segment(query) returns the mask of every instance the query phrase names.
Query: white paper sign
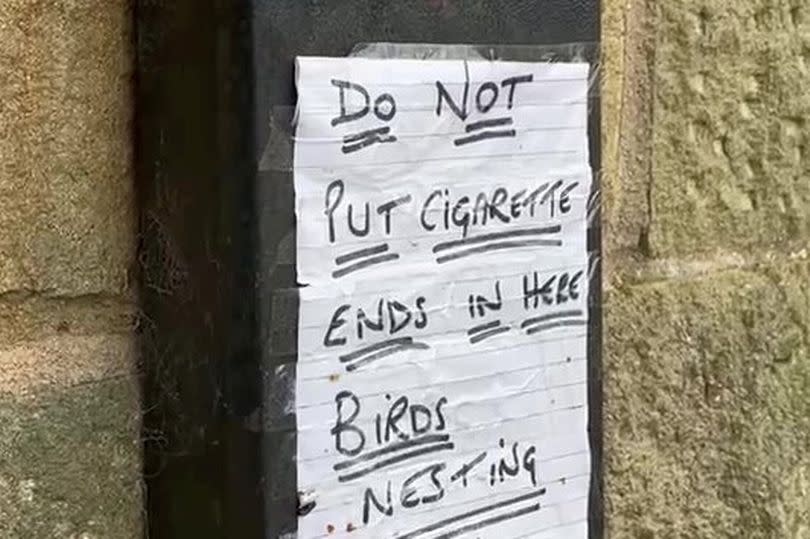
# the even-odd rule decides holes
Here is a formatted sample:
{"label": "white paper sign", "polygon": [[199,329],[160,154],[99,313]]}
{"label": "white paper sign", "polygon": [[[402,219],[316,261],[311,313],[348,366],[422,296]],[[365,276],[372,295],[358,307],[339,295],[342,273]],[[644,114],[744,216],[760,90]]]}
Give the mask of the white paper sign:
{"label": "white paper sign", "polygon": [[590,464],[587,397],[588,263],[586,240],[588,198],[591,188],[587,130],[588,64],[299,58],[297,64],[298,107],[294,165],[297,221],[297,271],[301,286],[296,387],[298,489],[303,501],[297,536],[308,539],[326,537],[432,539],[457,537],[538,538],[586,538]]}

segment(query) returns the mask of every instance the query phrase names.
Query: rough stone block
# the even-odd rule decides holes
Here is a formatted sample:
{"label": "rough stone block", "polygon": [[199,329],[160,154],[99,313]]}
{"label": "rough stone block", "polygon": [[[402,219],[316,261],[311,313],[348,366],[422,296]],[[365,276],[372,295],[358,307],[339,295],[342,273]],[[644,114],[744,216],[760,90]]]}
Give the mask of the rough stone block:
{"label": "rough stone block", "polygon": [[806,538],[810,532],[810,404],[810,262],[796,261],[784,265],[720,273],[694,280],[674,280],[615,289],[606,300],[605,399],[606,515],[610,537],[659,538]]}
{"label": "rough stone block", "polygon": [[602,185],[604,250],[610,255],[607,262],[611,267],[622,263],[628,254],[637,254],[641,243],[646,240],[650,218],[648,194],[650,182],[652,151],[652,104],[653,100],[652,69],[655,29],[653,25],[654,16],[647,0],[604,0],[603,5],[602,28],[601,96],[602,128]]}
{"label": "rough stone block", "polygon": [[805,244],[810,236],[810,91],[810,4],[789,0],[684,0],[657,3],[656,39],[654,71],[653,148],[649,253],[666,257],[721,249],[743,251],[751,249],[784,250],[786,245]]}
{"label": "rough stone block", "polygon": [[137,321],[136,307],[128,300],[112,297],[84,296],[77,298],[62,298],[44,297],[34,294],[6,294],[0,301],[0,348],[6,348],[28,341],[35,341],[59,336],[63,337],[76,336],[97,336],[103,334],[113,334],[122,335],[131,333],[136,327]]}
{"label": "rough stone block", "polygon": [[95,539],[109,538],[122,539],[141,537],[142,499],[137,381],[133,376],[64,388],[45,388],[32,397],[23,398],[0,392],[0,536],[5,538],[36,539],[70,538]]}
{"label": "rough stone block", "polygon": [[62,388],[124,376],[131,376],[135,374],[135,355],[133,339],[130,335],[75,335],[59,334],[33,342],[20,343],[10,347],[0,347],[0,394],[6,393],[18,396],[35,393],[50,388]]}
{"label": "rough stone block", "polygon": [[133,254],[132,103],[133,60],[130,3],[126,0],[2,0],[0,6],[0,291],[29,290],[68,295],[121,291],[127,286],[127,270]]}

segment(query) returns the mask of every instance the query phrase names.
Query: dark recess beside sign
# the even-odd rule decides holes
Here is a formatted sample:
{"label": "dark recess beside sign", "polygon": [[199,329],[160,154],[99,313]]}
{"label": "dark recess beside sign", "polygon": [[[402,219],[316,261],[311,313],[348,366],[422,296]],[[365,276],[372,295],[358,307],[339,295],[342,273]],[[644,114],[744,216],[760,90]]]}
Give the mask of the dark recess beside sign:
{"label": "dark recess beside sign", "polygon": [[[278,0],[223,2],[211,0],[178,0],[171,2],[139,1],[137,8],[137,160],[140,213],[141,351],[144,374],[144,421],[149,537],[245,538],[276,537],[295,529],[298,508],[294,456],[296,451],[295,418],[283,409],[296,359],[297,314],[294,195],[291,164],[259,171],[259,162],[271,139],[286,129],[270,122],[295,104],[294,58],[301,55],[343,56],[359,42],[390,42],[524,45],[599,41],[598,0],[473,1],[435,0],[376,1],[360,0]],[[599,302],[591,301],[589,319],[593,321],[589,338],[591,435],[595,477],[601,477]],[[601,498],[597,480],[591,494],[592,537],[601,537]],[[590,121],[592,167],[598,171],[598,103],[593,100]],[[592,230],[590,251],[598,249],[598,226]],[[289,129],[279,139],[278,152],[290,137]],[[593,286],[598,290],[598,265]]]}

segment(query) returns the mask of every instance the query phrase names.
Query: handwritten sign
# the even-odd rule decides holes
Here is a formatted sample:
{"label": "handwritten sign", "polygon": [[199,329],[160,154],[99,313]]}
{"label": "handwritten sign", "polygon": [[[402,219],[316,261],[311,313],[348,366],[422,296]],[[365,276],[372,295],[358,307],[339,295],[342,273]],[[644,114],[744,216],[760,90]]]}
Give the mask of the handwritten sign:
{"label": "handwritten sign", "polygon": [[427,539],[459,537],[538,538],[586,537],[590,465],[587,394],[588,260],[586,241],[588,203],[591,187],[587,131],[588,64],[304,58],[297,59],[298,106],[294,166],[297,221],[297,271],[301,286],[296,387],[298,489],[300,494],[299,538],[341,537]]}

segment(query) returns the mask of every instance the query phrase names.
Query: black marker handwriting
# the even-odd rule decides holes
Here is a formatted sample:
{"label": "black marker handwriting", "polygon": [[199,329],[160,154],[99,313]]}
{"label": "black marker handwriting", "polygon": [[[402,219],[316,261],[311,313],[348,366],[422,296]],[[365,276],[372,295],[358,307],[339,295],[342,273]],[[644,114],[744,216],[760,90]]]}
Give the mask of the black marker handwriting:
{"label": "black marker handwriting", "polygon": [[[327,348],[345,346],[348,342],[348,336],[351,335],[353,340],[361,342],[376,334],[396,335],[411,327],[417,330],[425,329],[428,325],[428,313],[425,307],[427,299],[423,296],[418,296],[412,306],[391,298],[379,298],[375,303],[375,312],[360,306],[353,308],[351,304],[342,304],[334,310],[328,327],[324,336],[323,343]],[[349,329],[349,320],[353,320],[354,332]],[[350,318],[346,316],[349,311],[353,312]]]}
{"label": "black marker handwriting", "polygon": [[574,273],[564,272],[552,275],[541,284],[539,274],[535,271],[528,275],[524,275],[522,279],[523,285],[523,302],[525,310],[536,309],[542,304],[546,306],[561,305],[578,300],[581,294],[580,283],[585,271],[581,270]]}
{"label": "black marker handwriting", "polygon": [[532,505],[507,513],[468,524],[462,526],[453,530],[444,533],[435,537],[435,539],[450,539],[490,526],[527,515],[540,510],[541,504],[537,503]]}
{"label": "black marker handwriting", "polygon": [[[390,93],[382,93],[375,98],[372,109],[371,97],[367,89],[362,85],[351,81],[332,79],[330,83],[339,90],[339,114],[331,120],[332,127],[361,120],[367,116],[373,109],[373,116],[379,121],[387,123],[393,119],[397,111],[396,101]],[[341,149],[344,154],[354,153],[371,145],[396,142],[397,138],[390,134],[391,126],[386,125],[343,136],[343,145]],[[349,92],[360,97],[363,105],[350,112],[347,100]]]}
{"label": "black marker handwriting", "polygon": [[[513,230],[468,237],[463,239],[444,242],[438,244],[432,249],[435,254],[448,250],[452,252],[437,257],[437,263],[441,264],[462,258],[492,251],[526,247],[531,246],[552,246],[557,247],[562,245],[562,239],[552,237],[561,231],[561,225],[547,227]],[[552,236],[551,238],[531,239],[522,239],[515,241],[500,241],[515,238],[525,238],[534,236]],[[471,245],[476,245],[476,247],[464,248]]]}
{"label": "black marker handwriting", "polygon": [[[446,463],[434,463],[412,474],[403,482],[399,499],[400,505],[406,509],[411,509],[421,505],[436,503],[443,498],[445,492],[438,475],[446,468]],[[368,525],[372,506],[377,512],[386,516],[392,516],[394,511],[394,505],[391,494],[392,488],[392,483],[389,479],[386,483],[386,503],[381,502],[371,487],[367,488],[363,503],[363,523]],[[420,481],[424,478],[428,478],[430,482]]]}
{"label": "black marker handwriting", "polygon": [[381,469],[413,459],[438,452],[443,451],[453,450],[455,446],[453,442],[445,442],[424,447],[385,459],[377,462],[366,468],[356,471],[338,475],[338,482],[348,482],[359,478]]}
{"label": "black marker handwriting", "polygon": [[489,323],[474,327],[468,331],[469,340],[472,345],[510,331],[512,329],[508,326],[502,326],[502,321],[498,320]]}
{"label": "black marker handwriting", "polygon": [[579,327],[587,325],[587,320],[583,319],[578,320],[562,320],[555,322],[531,327],[526,330],[526,335],[531,335],[553,329],[563,327]]}
{"label": "black marker handwriting", "polygon": [[366,130],[355,134],[349,135],[343,137],[343,145],[341,149],[344,154],[353,153],[374,144],[392,143],[397,141],[397,137],[389,134],[392,129],[388,126]]}
{"label": "black marker handwriting", "polygon": [[450,481],[454,482],[461,478],[462,484],[465,488],[468,486],[468,481],[467,474],[471,471],[486,458],[488,452],[484,451],[467,463],[466,463],[450,477]]}
{"label": "black marker handwriting", "polygon": [[432,249],[434,253],[485,243],[493,242],[499,240],[537,236],[551,236],[561,233],[561,225],[554,225],[545,227],[525,229],[511,230],[500,232],[483,234],[475,236],[471,236],[460,240],[453,240],[436,244]]}
{"label": "black marker handwriting", "polygon": [[[462,240],[467,238],[471,229],[501,223],[506,224],[544,217],[552,218],[569,213],[572,209],[572,192],[580,183],[576,181],[557,180],[556,182],[545,182],[532,190],[525,188],[513,191],[505,187],[488,188],[469,195],[457,195],[448,188],[436,188],[426,196],[419,210],[418,224],[426,232],[460,230]],[[410,212],[403,207],[411,203],[414,197],[408,193],[395,195],[381,202],[373,202],[349,196],[344,179],[335,179],[327,185],[324,196],[324,214],[326,218],[326,233],[329,243],[334,244],[340,240],[392,235],[397,227]]]}
{"label": "black marker handwriting", "polygon": [[501,281],[497,280],[494,285],[495,293],[495,298],[494,300],[480,294],[469,294],[468,299],[468,309],[471,320],[477,317],[484,317],[488,312],[501,311],[503,304],[503,299],[501,291]]}
{"label": "black marker handwriting", "polygon": [[[489,486],[494,486],[496,482],[503,482],[522,473],[528,476],[528,481],[536,490],[454,516],[415,530],[401,537],[414,538],[448,528],[440,537],[454,537],[461,534],[461,530],[468,531],[494,523],[500,516],[479,521],[475,518],[496,511],[502,515],[501,509],[539,498],[547,493],[545,488],[537,489],[539,481],[536,458],[537,450],[533,444],[525,445],[515,442],[508,445],[502,437],[499,441],[500,451],[483,451],[466,461],[449,476],[444,475],[448,463],[440,460],[429,464],[408,476],[399,487],[399,505],[392,493],[395,486],[391,478],[385,481],[385,503],[370,486],[366,491],[371,496],[363,501],[364,524],[368,522],[372,509],[385,516],[393,517],[396,504],[407,510],[425,504],[435,503],[443,498],[447,484],[460,482],[463,488],[467,488],[473,472],[491,455]],[[440,452],[439,445],[449,443],[449,436],[427,435],[410,441],[393,443],[389,448],[368,453],[372,460],[388,453],[400,454],[407,451],[397,463],[409,459],[405,455],[416,452],[411,449],[417,445],[423,448],[414,458]],[[525,507],[506,515],[526,514],[530,511]],[[355,466],[354,460],[350,458],[342,468]],[[373,466],[367,466],[365,475],[376,470]],[[391,459],[381,461],[380,467],[387,467],[386,461]],[[433,446],[438,447],[433,452],[427,449]]]}
{"label": "black marker handwriting", "polygon": [[348,459],[337,463],[332,467],[336,471],[347,469],[388,454],[398,452],[418,446],[430,444],[448,442],[451,437],[447,434],[430,434],[406,440],[399,441],[390,445],[374,450],[370,451],[351,459]]}
{"label": "black marker handwriting", "polygon": [[560,327],[566,327],[587,325],[587,320],[583,319],[585,313],[581,310],[569,310],[528,318],[521,323],[521,328],[526,330],[527,335],[531,335],[541,332]]}
{"label": "black marker handwriting", "polygon": [[335,270],[332,274],[332,277],[337,279],[349,274],[374,266],[397,260],[401,257],[396,253],[391,253],[368,258],[346,267]]}
{"label": "black marker handwriting", "polygon": [[462,238],[466,238],[472,227],[485,227],[490,223],[502,223],[506,224],[541,217],[540,209],[545,207],[547,211],[542,215],[552,217],[569,213],[572,208],[571,193],[578,183],[574,181],[567,185],[560,179],[560,186],[565,186],[561,191],[558,185],[545,182],[531,192],[524,188],[513,192],[505,187],[497,187],[481,191],[473,195],[456,195],[448,188],[436,188],[427,196],[422,204],[419,223],[426,232],[460,230]]}
{"label": "black marker handwriting", "polygon": [[457,523],[485,514],[494,512],[505,507],[516,505],[526,501],[541,497],[546,494],[546,489],[543,488],[538,490],[512,498],[485,506],[438,521],[400,536],[398,539],[413,539],[450,526]]}
{"label": "black marker handwriting", "polygon": [[[528,446],[522,453],[522,458],[519,454],[519,442],[514,442],[510,447],[508,451],[508,457],[502,457],[496,462],[490,464],[490,485],[495,485],[496,479],[502,483],[508,478],[516,477],[522,470],[529,474],[529,478],[533,486],[537,486],[536,447],[533,445]],[[502,437],[499,441],[499,445],[501,449],[506,449],[506,445],[505,441]]]}
{"label": "black marker handwriting", "polygon": [[[439,463],[437,464],[432,464],[423,469],[416,472],[403,482],[400,499],[402,507],[408,509],[416,507],[421,504],[425,505],[437,502],[443,498],[445,491],[437,475],[446,468],[446,463]],[[419,490],[413,485],[426,475],[430,476],[430,483],[433,492],[429,495],[418,496]]]}
{"label": "black marker handwriting", "polygon": [[513,123],[513,119],[508,117],[501,117],[503,118],[498,118],[483,120],[469,124],[465,127],[465,131],[469,133],[492,127],[500,127],[514,124]]}
{"label": "black marker handwriting", "polygon": [[[512,110],[515,102],[515,90],[518,84],[530,82],[534,79],[532,74],[502,79],[499,84],[494,81],[483,81],[474,92],[475,111],[484,116],[490,112],[498,101],[501,88],[509,88],[505,110]],[[490,119],[486,118],[466,125],[464,130],[468,133],[477,132],[455,139],[453,144],[458,147],[489,139],[515,137],[517,132],[513,129],[489,129],[513,124],[513,120],[510,116]],[[437,96],[436,116],[441,117],[445,103],[452,113],[463,122],[467,121],[472,111],[470,106],[471,84],[468,65],[466,60],[464,64],[465,74],[465,80],[459,100],[453,97],[443,82],[436,80]]]}
{"label": "black marker handwriting", "polygon": [[391,486],[391,482],[388,480],[386,491],[386,499],[385,503],[381,502],[372,488],[368,487],[364,492],[363,513],[363,523],[368,524],[370,519],[371,505],[380,513],[390,517],[393,515],[394,509],[392,498]]}
{"label": "black marker handwriting", "polygon": [[385,243],[376,246],[359,249],[336,257],[335,264],[339,266],[344,265],[350,262],[383,253],[388,252],[389,248],[389,244]]}
{"label": "black marker handwriting", "polygon": [[[376,208],[376,213],[382,220],[382,225],[379,224],[380,219],[375,217],[372,223],[373,216],[371,203],[364,201],[359,204],[360,210],[356,210],[357,201],[349,199],[344,206],[344,199],[347,199],[345,182],[341,179],[335,179],[329,183],[326,189],[324,199],[324,214],[327,218],[327,236],[330,243],[335,244],[338,239],[338,234],[352,238],[364,238],[373,232],[377,233],[381,227],[384,235],[391,235],[394,226],[393,214],[396,209],[411,202],[412,198],[410,194],[397,196],[380,204]],[[358,219],[356,213],[363,213]],[[341,226],[345,222],[346,227]]]}
{"label": "black marker handwriting", "polygon": [[[430,405],[414,402],[405,395],[395,398],[386,411],[373,414],[373,428],[365,431],[360,425],[360,417],[363,412],[362,403],[359,397],[351,391],[343,390],[335,396],[336,414],[335,423],[330,432],[333,437],[335,449],[339,454],[348,457],[357,457],[367,450],[372,454],[392,443],[407,441],[434,433],[442,433],[448,428],[443,409],[448,402],[446,397],[439,398],[434,404]],[[392,395],[386,395],[388,402],[392,399]],[[450,440],[436,440],[445,444]]]}
{"label": "black marker handwriting", "polygon": [[478,333],[496,328],[502,324],[501,320],[494,321],[479,325],[472,328],[467,331],[468,336],[472,336]]}
{"label": "black marker handwriting", "polygon": [[516,137],[516,129],[505,129],[503,130],[490,130],[458,138],[453,141],[456,146],[462,146],[490,139],[501,138],[507,138]]}
{"label": "black marker handwriting", "polygon": [[542,239],[531,240],[509,241],[492,243],[473,248],[468,249],[441,256],[436,259],[438,264],[442,264],[475,255],[496,251],[519,249],[530,247],[558,247],[562,245],[562,240]]}
{"label": "black marker handwriting", "polygon": [[[344,254],[336,257],[335,262],[339,268],[332,272],[333,278],[339,278],[357,271],[381,264],[399,259],[399,254],[395,253],[382,254],[389,250],[389,244],[382,244],[373,247],[365,248]],[[349,262],[354,262],[348,266]]]}
{"label": "black marker handwriting", "polygon": [[404,351],[413,350],[426,350],[430,348],[428,344],[421,342],[414,342],[413,337],[401,337],[374,344],[360,349],[354,352],[340,356],[340,362],[347,363],[346,371],[351,372],[376,361]]}

